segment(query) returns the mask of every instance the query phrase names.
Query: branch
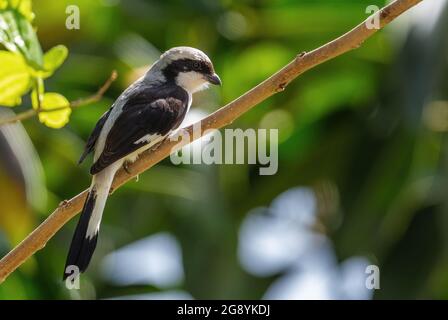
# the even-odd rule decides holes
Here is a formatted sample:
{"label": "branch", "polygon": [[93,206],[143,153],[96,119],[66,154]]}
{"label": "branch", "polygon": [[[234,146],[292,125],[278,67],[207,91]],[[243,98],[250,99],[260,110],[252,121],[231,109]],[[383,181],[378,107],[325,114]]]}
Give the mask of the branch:
{"label": "branch", "polygon": [[96,102],[100,100],[111,85],[113,81],[115,81],[117,77],[117,72],[114,70],[106,81],[95,94],[88,97],[75,100],[71,102],[69,106],[62,106],[47,110],[42,110],[40,106],[40,99],[37,99],[39,106],[37,109],[31,109],[23,112],[11,117],[4,119],[0,119],[0,126],[31,118],[35,116],[40,113],[45,113],[59,111],[68,108],[74,109],[78,107],[87,105]]}
{"label": "branch", "polygon": [[[371,21],[372,16],[344,35],[308,53],[301,53],[292,61],[276,73],[238,98],[197,123],[184,129],[190,136],[190,141],[197,137],[192,137],[193,127],[200,125],[202,132],[212,129],[218,129],[230,124],[236,119],[256,105],[278,92],[282,92],[291,81],[306,71],[324,62],[357,48],[368,38],[379,30],[367,28],[367,23]],[[51,215],[26,238],[0,261],[0,284],[18,267],[37,251],[43,248],[51,237],[67,222],[77,214],[82,208],[87,192],[84,191],[73,198],[62,202]],[[147,170],[168,156],[176,149],[188,144],[188,139],[182,139],[181,143],[167,139],[155,150],[148,150],[141,155],[138,160],[129,166],[129,173],[123,170],[118,171],[114,180],[111,191],[118,188],[137,175]],[[401,14],[423,0],[395,0],[378,12],[380,19],[380,29],[388,24]]]}

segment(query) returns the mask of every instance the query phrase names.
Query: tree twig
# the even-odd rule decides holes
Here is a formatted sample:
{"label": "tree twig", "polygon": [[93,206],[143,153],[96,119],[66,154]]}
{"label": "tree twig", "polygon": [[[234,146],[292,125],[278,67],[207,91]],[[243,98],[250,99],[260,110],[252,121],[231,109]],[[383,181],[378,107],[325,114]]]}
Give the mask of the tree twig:
{"label": "tree twig", "polygon": [[[364,41],[375,33],[378,29],[369,29],[366,23],[370,22],[372,17],[369,18],[344,35],[310,52],[300,54],[292,61],[276,73],[232,102],[200,121],[200,126],[203,132],[210,129],[218,129],[227,125],[259,103],[278,92],[282,92],[291,81],[306,71],[322,63],[359,47]],[[37,251],[43,248],[51,237],[68,221],[78,213],[82,208],[87,192],[84,191],[73,198],[62,202],[51,215],[26,238],[0,261],[0,283],[6,279],[12,272]],[[181,143],[167,139],[155,150],[150,150],[142,154],[137,161],[129,166],[129,173],[123,170],[118,171],[112,186],[114,190],[141,173],[155,165],[173,152],[173,148],[178,148],[187,144],[187,139],[182,139]],[[398,16],[423,0],[395,0],[379,12],[380,22],[380,28],[384,27]],[[199,138],[192,136],[193,128],[197,124],[184,128],[190,135],[190,139]]]}
{"label": "tree twig", "polygon": [[113,81],[115,81],[117,77],[117,72],[114,70],[106,81],[99,89],[96,93],[88,97],[75,100],[71,102],[69,106],[65,106],[57,107],[47,110],[43,110],[40,105],[40,100],[38,96],[37,99],[39,106],[37,110],[32,108],[28,110],[18,114],[4,119],[0,119],[0,126],[3,125],[13,123],[31,118],[35,116],[40,113],[46,113],[58,111],[68,108],[74,109],[78,107],[87,105],[96,102],[100,100],[111,85]]}

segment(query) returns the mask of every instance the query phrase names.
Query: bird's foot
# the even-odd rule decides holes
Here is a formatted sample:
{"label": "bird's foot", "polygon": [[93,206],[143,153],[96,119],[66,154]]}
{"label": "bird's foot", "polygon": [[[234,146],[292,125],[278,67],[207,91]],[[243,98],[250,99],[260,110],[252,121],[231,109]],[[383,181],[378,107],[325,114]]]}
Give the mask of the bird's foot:
{"label": "bird's foot", "polygon": [[153,145],[150,149],[152,151],[153,151],[157,150],[160,146],[166,139],[166,137],[164,138],[160,141]]}
{"label": "bird's foot", "polygon": [[125,161],[122,166],[125,171],[129,174],[131,174],[130,170],[129,169],[129,162],[127,161]]}

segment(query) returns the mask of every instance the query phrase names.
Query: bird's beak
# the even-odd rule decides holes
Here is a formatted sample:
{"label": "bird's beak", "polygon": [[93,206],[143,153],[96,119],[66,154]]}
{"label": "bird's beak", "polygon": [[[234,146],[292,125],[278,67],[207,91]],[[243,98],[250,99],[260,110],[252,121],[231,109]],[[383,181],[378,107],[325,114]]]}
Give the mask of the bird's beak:
{"label": "bird's beak", "polygon": [[214,73],[210,75],[206,75],[205,77],[208,82],[215,85],[221,85],[222,83],[220,77],[215,73]]}

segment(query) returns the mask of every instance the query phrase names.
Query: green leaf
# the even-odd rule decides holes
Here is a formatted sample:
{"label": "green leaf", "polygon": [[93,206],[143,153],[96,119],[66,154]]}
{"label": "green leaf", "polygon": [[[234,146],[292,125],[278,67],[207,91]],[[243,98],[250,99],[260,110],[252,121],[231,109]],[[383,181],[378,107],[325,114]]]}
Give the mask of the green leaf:
{"label": "green leaf", "polygon": [[[63,95],[56,93],[51,92],[43,93],[43,97],[41,106],[41,110],[38,115],[40,121],[49,127],[54,128],[60,128],[64,126],[68,123],[71,112],[70,103]],[[36,96],[35,94],[32,95],[33,105],[37,105]],[[54,111],[50,111],[54,109],[59,109],[61,108],[65,108],[60,110]],[[50,112],[44,112],[49,110]]]}
{"label": "green leaf", "polygon": [[46,78],[52,75],[56,69],[60,67],[67,57],[68,55],[68,49],[62,45],[58,45],[46,52],[43,58],[43,67],[44,71],[40,71],[39,74],[41,77]]}
{"label": "green leaf", "polygon": [[21,53],[24,57],[29,65],[33,67],[34,69],[39,70],[43,68],[43,56],[41,47],[34,30],[29,20],[21,13],[17,10],[9,7],[5,10],[0,11],[0,41],[9,51]]}
{"label": "green leaf", "polygon": [[41,47],[36,34],[31,24],[23,15],[17,13],[15,14],[18,24],[20,33],[25,43],[26,51],[26,55],[27,59],[31,66],[32,66],[36,69],[43,68],[43,55]]}
{"label": "green leaf", "polygon": [[21,103],[21,96],[29,90],[30,84],[30,76],[27,65],[23,58],[18,54],[5,51],[0,51],[0,62],[2,67],[0,69],[0,105],[7,106],[14,106]]}

